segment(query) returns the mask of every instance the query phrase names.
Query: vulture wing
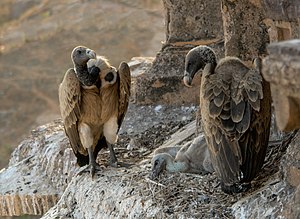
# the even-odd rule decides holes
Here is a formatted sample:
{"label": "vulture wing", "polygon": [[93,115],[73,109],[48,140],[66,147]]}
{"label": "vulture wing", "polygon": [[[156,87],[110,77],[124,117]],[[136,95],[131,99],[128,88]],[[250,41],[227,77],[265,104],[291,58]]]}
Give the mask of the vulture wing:
{"label": "vulture wing", "polygon": [[223,63],[223,67],[215,69],[214,73],[212,69],[206,68],[203,74],[206,75],[202,87],[203,97],[204,101],[201,104],[205,110],[202,116],[204,115],[206,133],[212,159],[215,169],[225,184],[231,184],[235,183],[253,178],[261,166],[259,159],[263,162],[269,134],[268,121],[270,118],[270,113],[267,108],[271,108],[265,104],[267,113],[262,113],[261,108],[263,96],[262,78],[258,71],[248,68],[241,63],[231,68],[231,64],[227,63]]}
{"label": "vulture wing", "polygon": [[130,68],[126,62],[121,62],[118,69],[118,73],[120,82],[119,85],[119,98],[118,117],[118,128],[120,129],[122,123],[128,108],[130,94],[131,80]]}
{"label": "vulture wing", "polygon": [[77,127],[77,123],[79,119],[80,115],[81,92],[80,82],[78,80],[74,69],[69,69],[66,73],[62,82],[59,87],[59,99],[61,115],[63,120],[66,134],[70,141],[71,146],[76,156],[77,156],[81,144]]}

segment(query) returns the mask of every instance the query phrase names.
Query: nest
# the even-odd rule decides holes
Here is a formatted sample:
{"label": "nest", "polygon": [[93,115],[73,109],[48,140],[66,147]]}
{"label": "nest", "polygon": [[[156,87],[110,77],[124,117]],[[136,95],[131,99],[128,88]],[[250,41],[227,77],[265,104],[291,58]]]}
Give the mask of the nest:
{"label": "nest", "polygon": [[[221,191],[220,184],[218,179],[215,173],[212,174],[202,175],[183,173],[174,173],[163,172],[160,176],[158,180],[154,181],[149,178],[151,157],[148,156],[159,146],[180,128],[190,121],[186,121],[185,123],[173,122],[166,124],[159,124],[149,129],[144,133],[132,136],[127,135],[126,133],[120,136],[119,142],[116,146],[116,152],[119,159],[131,163],[139,163],[139,168],[127,171],[131,180],[125,184],[135,187],[134,192],[139,194],[145,202],[151,200],[151,208],[160,210],[153,215],[165,218],[233,218],[231,206],[239,200],[248,196],[264,186],[273,177],[277,177],[279,170],[281,157],[282,157],[295,134],[295,132],[287,134],[280,134],[280,139],[274,142],[269,144],[264,165],[258,177],[253,180],[251,190],[241,194],[228,195]],[[128,147],[133,138],[138,141],[137,146],[129,150]],[[108,152],[101,156],[100,163],[107,162]]]}

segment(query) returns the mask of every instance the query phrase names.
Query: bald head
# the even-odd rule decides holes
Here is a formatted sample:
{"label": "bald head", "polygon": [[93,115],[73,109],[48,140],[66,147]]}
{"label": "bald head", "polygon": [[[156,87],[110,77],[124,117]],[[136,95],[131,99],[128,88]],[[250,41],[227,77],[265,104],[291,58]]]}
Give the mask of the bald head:
{"label": "bald head", "polygon": [[78,78],[81,83],[86,86],[90,86],[95,85],[98,79],[99,73],[99,69],[93,69],[90,73],[88,70],[87,64],[90,59],[96,59],[96,52],[84,46],[78,46],[73,49],[73,50],[71,54],[71,58],[73,62],[75,71]]}
{"label": "bald head", "polygon": [[71,54],[71,58],[75,66],[80,65],[78,66],[85,65],[86,65],[89,59],[95,59],[96,57],[96,53],[92,50],[84,46],[78,46],[74,48]]}

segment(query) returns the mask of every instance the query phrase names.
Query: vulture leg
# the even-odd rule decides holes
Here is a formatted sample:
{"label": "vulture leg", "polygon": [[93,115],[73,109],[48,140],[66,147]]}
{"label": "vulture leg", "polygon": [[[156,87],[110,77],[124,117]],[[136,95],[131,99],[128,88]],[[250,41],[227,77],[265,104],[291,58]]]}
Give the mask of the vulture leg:
{"label": "vulture leg", "polygon": [[110,160],[109,165],[113,167],[118,167],[118,166],[127,168],[131,166],[133,164],[129,164],[121,162],[118,161],[114,150],[113,147],[113,145],[108,142],[107,143],[110,153]]}
{"label": "vulture leg", "polygon": [[93,177],[96,169],[100,169],[99,165],[96,163],[95,158],[93,154],[93,140],[94,140],[91,128],[87,125],[87,124],[83,123],[79,125],[79,133],[80,139],[84,148],[87,149],[89,157],[89,165],[81,171],[80,172],[80,173],[89,168],[91,176]]}
{"label": "vulture leg", "polygon": [[111,117],[104,125],[103,132],[106,139],[107,145],[109,149],[110,153],[110,160],[109,165],[115,167],[121,166],[122,167],[127,167],[131,166],[130,164],[126,164],[121,162],[118,162],[113,146],[113,144],[117,141],[118,137],[117,135],[118,129],[117,117]]}
{"label": "vulture leg", "polygon": [[89,159],[89,163],[90,173],[92,177],[94,177],[95,171],[95,170],[98,165],[95,160],[93,153],[93,151],[92,147],[89,147],[88,149]]}
{"label": "vulture leg", "polygon": [[107,143],[110,153],[110,165],[114,167],[117,167],[118,165],[118,163],[116,155],[114,150],[113,145],[108,142]]}

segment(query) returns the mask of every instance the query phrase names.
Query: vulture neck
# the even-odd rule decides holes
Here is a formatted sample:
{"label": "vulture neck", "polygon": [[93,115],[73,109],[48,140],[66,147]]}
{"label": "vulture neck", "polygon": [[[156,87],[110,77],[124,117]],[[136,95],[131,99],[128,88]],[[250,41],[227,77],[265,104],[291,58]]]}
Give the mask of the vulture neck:
{"label": "vulture neck", "polygon": [[187,171],[188,167],[189,166],[185,163],[187,162],[177,161],[170,155],[166,156],[165,155],[166,165],[166,170],[170,172],[183,172]]}
{"label": "vulture neck", "polygon": [[217,64],[216,56],[214,52],[211,48],[207,47],[203,47],[197,51],[198,53],[199,61],[204,64],[203,67],[204,68],[206,64],[212,63],[210,64],[214,65],[218,65]]}
{"label": "vulture neck", "polygon": [[80,82],[84,84],[84,82],[88,80],[89,78],[89,74],[88,70],[87,65],[81,65],[75,64],[75,70],[78,78]]}

